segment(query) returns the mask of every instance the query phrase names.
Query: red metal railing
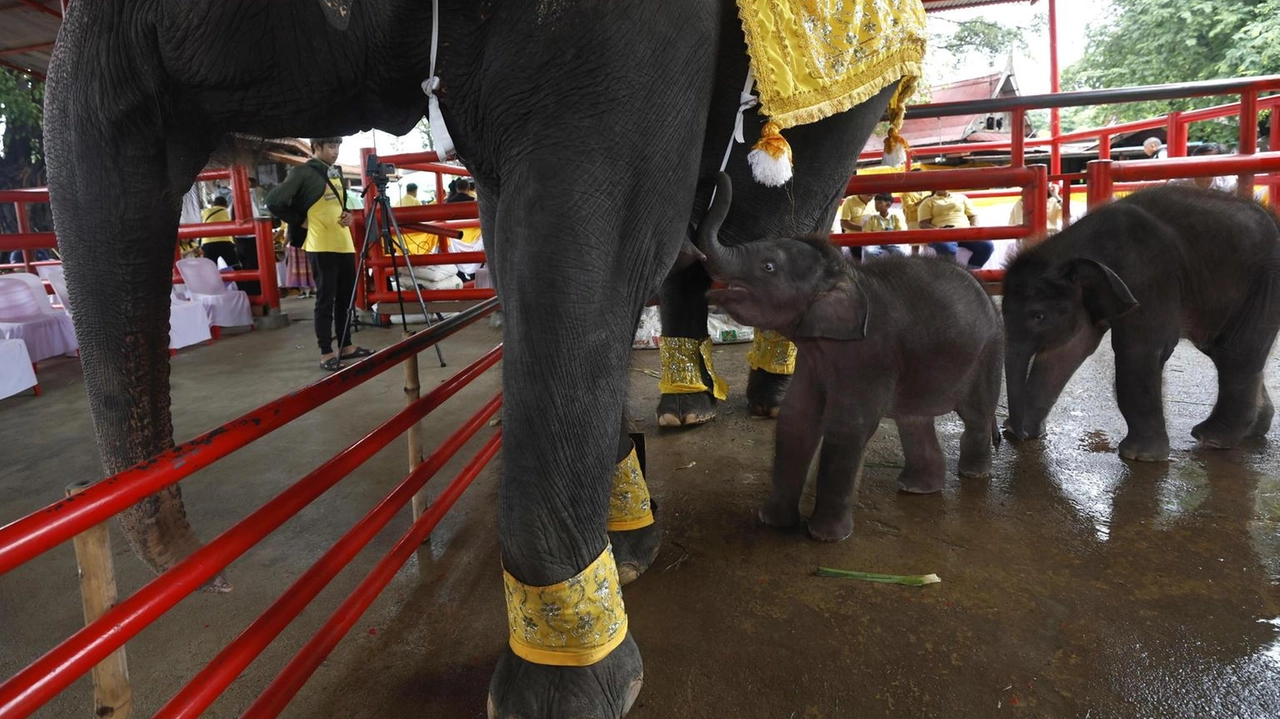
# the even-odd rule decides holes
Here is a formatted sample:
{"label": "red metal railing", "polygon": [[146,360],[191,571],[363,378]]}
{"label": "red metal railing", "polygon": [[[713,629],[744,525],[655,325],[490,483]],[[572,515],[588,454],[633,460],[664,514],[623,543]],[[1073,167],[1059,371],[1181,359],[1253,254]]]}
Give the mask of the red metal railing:
{"label": "red metal railing", "polygon": [[[52,698],[283,523],[500,359],[501,347],[493,349],[229,529],[0,685],[0,718],[25,717]],[[494,299],[413,335],[367,359],[117,475],[94,484],[83,492],[0,528],[0,575],[95,525],[159,489],[176,482],[390,368],[493,311],[498,305]],[[432,475],[484,426],[500,405],[501,397],[494,397],[346,535],[243,635],[219,656],[229,662],[225,667],[210,666],[163,710],[177,716],[193,716],[209,704],[302,608]],[[413,536],[424,536],[497,450],[497,434],[412,529]],[[380,589],[387,566],[398,567],[404,560],[403,540],[360,587],[366,592]],[[364,592],[346,603],[343,618],[352,621],[367,604]],[[335,643],[340,636],[331,627],[325,641]]]}
{"label": "red metal railing", "polygon": [[[1088,205],[1090,209],[1112,200],[1118,181],[1147,182],[1177,178],[1188,178],[1233,175],[1251,178],[1254,173],[1280,173],[1280,152],[1228,156],[1208,156],[1170,159],[1158,162],[1146,161],[1117,162],[1110,160],[1096,160],[1089,163],[1087,169]],[[1241,194],[1252,196],[1252,185],[1246,185],[1241,188]]]}

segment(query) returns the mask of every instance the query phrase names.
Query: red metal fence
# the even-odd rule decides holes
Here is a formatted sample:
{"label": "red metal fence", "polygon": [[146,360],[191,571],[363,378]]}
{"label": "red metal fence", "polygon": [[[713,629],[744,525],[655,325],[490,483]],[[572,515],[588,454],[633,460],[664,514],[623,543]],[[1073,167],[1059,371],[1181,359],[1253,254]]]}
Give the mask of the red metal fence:
{"label": "red metal fence", "polygon": [[[115,606],[0,685],[0,719],[28,716],[193,592],[401,434],[410,431],[412,452],[416,423],[501,359],[499,345],[417,400],[412,397],[404,409],[225,532]],[[361,362],[262,407],[126,471],[93,484],[80,493],[0,528],[0,575],[107,520],[144,497],[177,482],[402,362],[406,365],[406,387],[417,387],[417,354],[496,309],[497,300],[490,300],[415,334]],[[269,608],[163,708],[158,717],[199,716],[318,593],[464,445],[486,427],[501,405],[501,395],[493,397],[334,545]],[[494,431],[467,466],[430,507],[416,517],[412,527],[260,697],[245,716],[275,716],[495,454],[500,444],[500,431]]]}

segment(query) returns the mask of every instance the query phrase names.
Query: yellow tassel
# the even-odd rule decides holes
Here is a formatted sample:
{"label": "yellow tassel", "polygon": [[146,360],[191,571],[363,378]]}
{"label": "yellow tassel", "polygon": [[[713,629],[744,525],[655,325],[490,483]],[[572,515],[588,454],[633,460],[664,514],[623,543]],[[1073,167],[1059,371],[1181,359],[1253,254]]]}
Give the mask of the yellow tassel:
{"label": "yellow tassel", "polygon": [[792,178],[792,151],[786,140],[782,137],[780,124],[769,120],[762,128],[759,139],[748,154],[748,160],[755,179],[762,184],[774,187],[781,186]]}
{"label": "yellow tassel", "polygon": [[884,153],[883,164],[892,167],[905,166],[910,145],[900,133],[904,118],[906,102],[915,92],[916,78],[911,75],[903,78],[890,103],[887,112],[889,127],[884,143]]}

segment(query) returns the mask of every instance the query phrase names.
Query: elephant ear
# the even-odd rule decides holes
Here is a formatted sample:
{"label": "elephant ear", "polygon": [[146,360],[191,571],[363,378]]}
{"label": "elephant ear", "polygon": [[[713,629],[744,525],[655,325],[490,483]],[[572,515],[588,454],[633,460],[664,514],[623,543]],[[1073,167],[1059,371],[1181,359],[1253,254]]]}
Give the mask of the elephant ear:
{"label": "elephant ear", "polygon": [[1107,266],[1094,260],[1085,258],[1077,258],[1068,263],[1067,278],[1080,287],[1084,305],[1094,323],[1109,321],[1136,308],[1139,304],[1121,278]]}
{"label": "elephant ear", "polygon": [[336,29],[345,31],[348,27],[350,19],[351,9],[354,0],[319,0],[326,18],[330,25]]}
{"label": "elephant ear", "polygon": [[855,282],[843,282],[835,287],[816,296],[797,324],[795,335],[797,339],[859,340],[865,338],[869,316],[867,296]]}

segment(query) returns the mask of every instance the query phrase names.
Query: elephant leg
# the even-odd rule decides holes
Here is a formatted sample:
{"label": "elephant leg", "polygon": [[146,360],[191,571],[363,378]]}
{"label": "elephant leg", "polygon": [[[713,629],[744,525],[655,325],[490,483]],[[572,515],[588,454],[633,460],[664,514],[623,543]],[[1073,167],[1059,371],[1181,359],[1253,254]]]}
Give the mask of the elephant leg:
{"label": "elephant leg", "polygon": [[1250,438],[1264,437],[1269,431],[1274,416],[1275,410],[1264,381],[1259,386],[1258,408],[1254,423],[1246,436]]}
{"label": "elephant leg", "polygon": [[[934,416],[903,417],[896,420],[904,455],[904,467],[898,478],[898,488],[901,492],[917,494],[930,494],[941,490],[946,480],[946,463],[936,433]],[[965,435],[970,434],[966,423]]]}
{"label": "elephant leg", "polygon": [[1193,436],[1208,447],[1230,449],[1246,437],[1264,435],[1269,428],[1274,409],[1264,387],[1263,369],[1280,327],[1280,306],[1274,309],[1268,304],[1273,294],[1271,283],[1267,282],[1265,289],[1254,291],[1245,306],[1227,327],[1207,353],[1214,363],[1218,374],[1218,396],[1209,417],[1192,429]]}
{"label": "elephant leg", "polygon": [[633,456],[636,447],[628,431],[624,419],[617,450],[610,501],[608,528],[609,540],[612,545],[621,583],[626,585],[638,578],[652,563],[660,549],[661,529],[657,504],[651,496],[637,458]]}
{"label": "elephant leg", "polygon": [[[121,111],[128,120],[91,111],[85,100],[106,85],[99,75],[107,69],[70,51],[59,54],[59,72],[50,73],[45,131],[52,207],[64,265],[86,388],[101,460],[107,475],[117,473],[173,447],[169,378],[169,294],[181,198],[213,148],[206,142],[165,138],[155,98],[138,94],[148,85],[143,72],[113,64],[109,71],[136,80],[112,93],[112,106],[120,110],[135,102],[136,116]],[[119,514],[120,525],[132,549],[157,573],[168,569],[201,546],[186,517],[181,490],[174,483]],[[218,592],[230,589],[220,577],[209,586]],[[63,33],[84,30],[81,22]]]}
{"label": "elephant leg", "polygon": [[787,395],[778,418],[775,453],[772,475],[772,487],[770,495],[757,514],[761,522],[772,527],[793,527],[801,522],[799,505],[809,467],[821,437],[821,428],[825,399],[822,389],[811,371],[801,370],[796,376],[794,390]]}
{"label": "elephant leg", "polygon": [[956,412],[964,423],[957,469],[957,473],[962,477],[986,477],[991,474],[993,442],[997,440],[995,413],[998,404],[1001,385],[1002,353],[999,342],[993,342],[984,353],[975,372],[972,386],[956,407]]}
{"label": "elephant leg", "polygon": [[1163,366],[1172,351],[1172,344],[1162,348],[1131,347],[1118,335],[1113,334],[1113,346],[1116,357],[1116,392],[1119,408],[1128,426],[1128,435],[1120,442],[1119,453],[1122,458],[1141,461],[1166,461],[1169,454],[1169,443],[1163,410],[1162,383]]}
{"label": "elephant leg", "polygon": [[709,275],[699,262],[669,274],[661,287],[659,312],[662,324],[662,341],[661,354],[663,379],[660,384],[662,392],[656,412],[659,425],[665,427],[688,426],[706,423],[716,417],[716,378],[699,351],[700,346],[709,339],[707,328],[708,309],[705,294],[712,284]]}
{"label": "elephant leg", "polygon": [[853,530],[853,506],[866,444],[875,432],[887,404],[886,387],[882,386],[878,391],[856,392],[842,398],[830,397],[824,415],[824,427],[816,486],[815,509],[807,524],[810,537],[820,541],[836,542],[847,538]]}
{"label": "elephant leg", "polygon": [[751,415],[775,418],[779,415],[781,406],[795,368],[796,346],[777,332],[757,329],[748,358],[750,369],[746,394]]}
{"label": "elephant leg", "polygon": [[[1222,449],[1234,447],[1245,437],[1251,434],[1260,417],[1260,401],[1265,395],[1264,380],[1259,361],[1242,361],[1220,350],[1215,349],[1209,353],[1218,371],[1218,395],[1209,417],[1192,428],[1192,436],[1208,447]],[[1266,417],[1266,424],[1269,429],[1270,417]]]}

